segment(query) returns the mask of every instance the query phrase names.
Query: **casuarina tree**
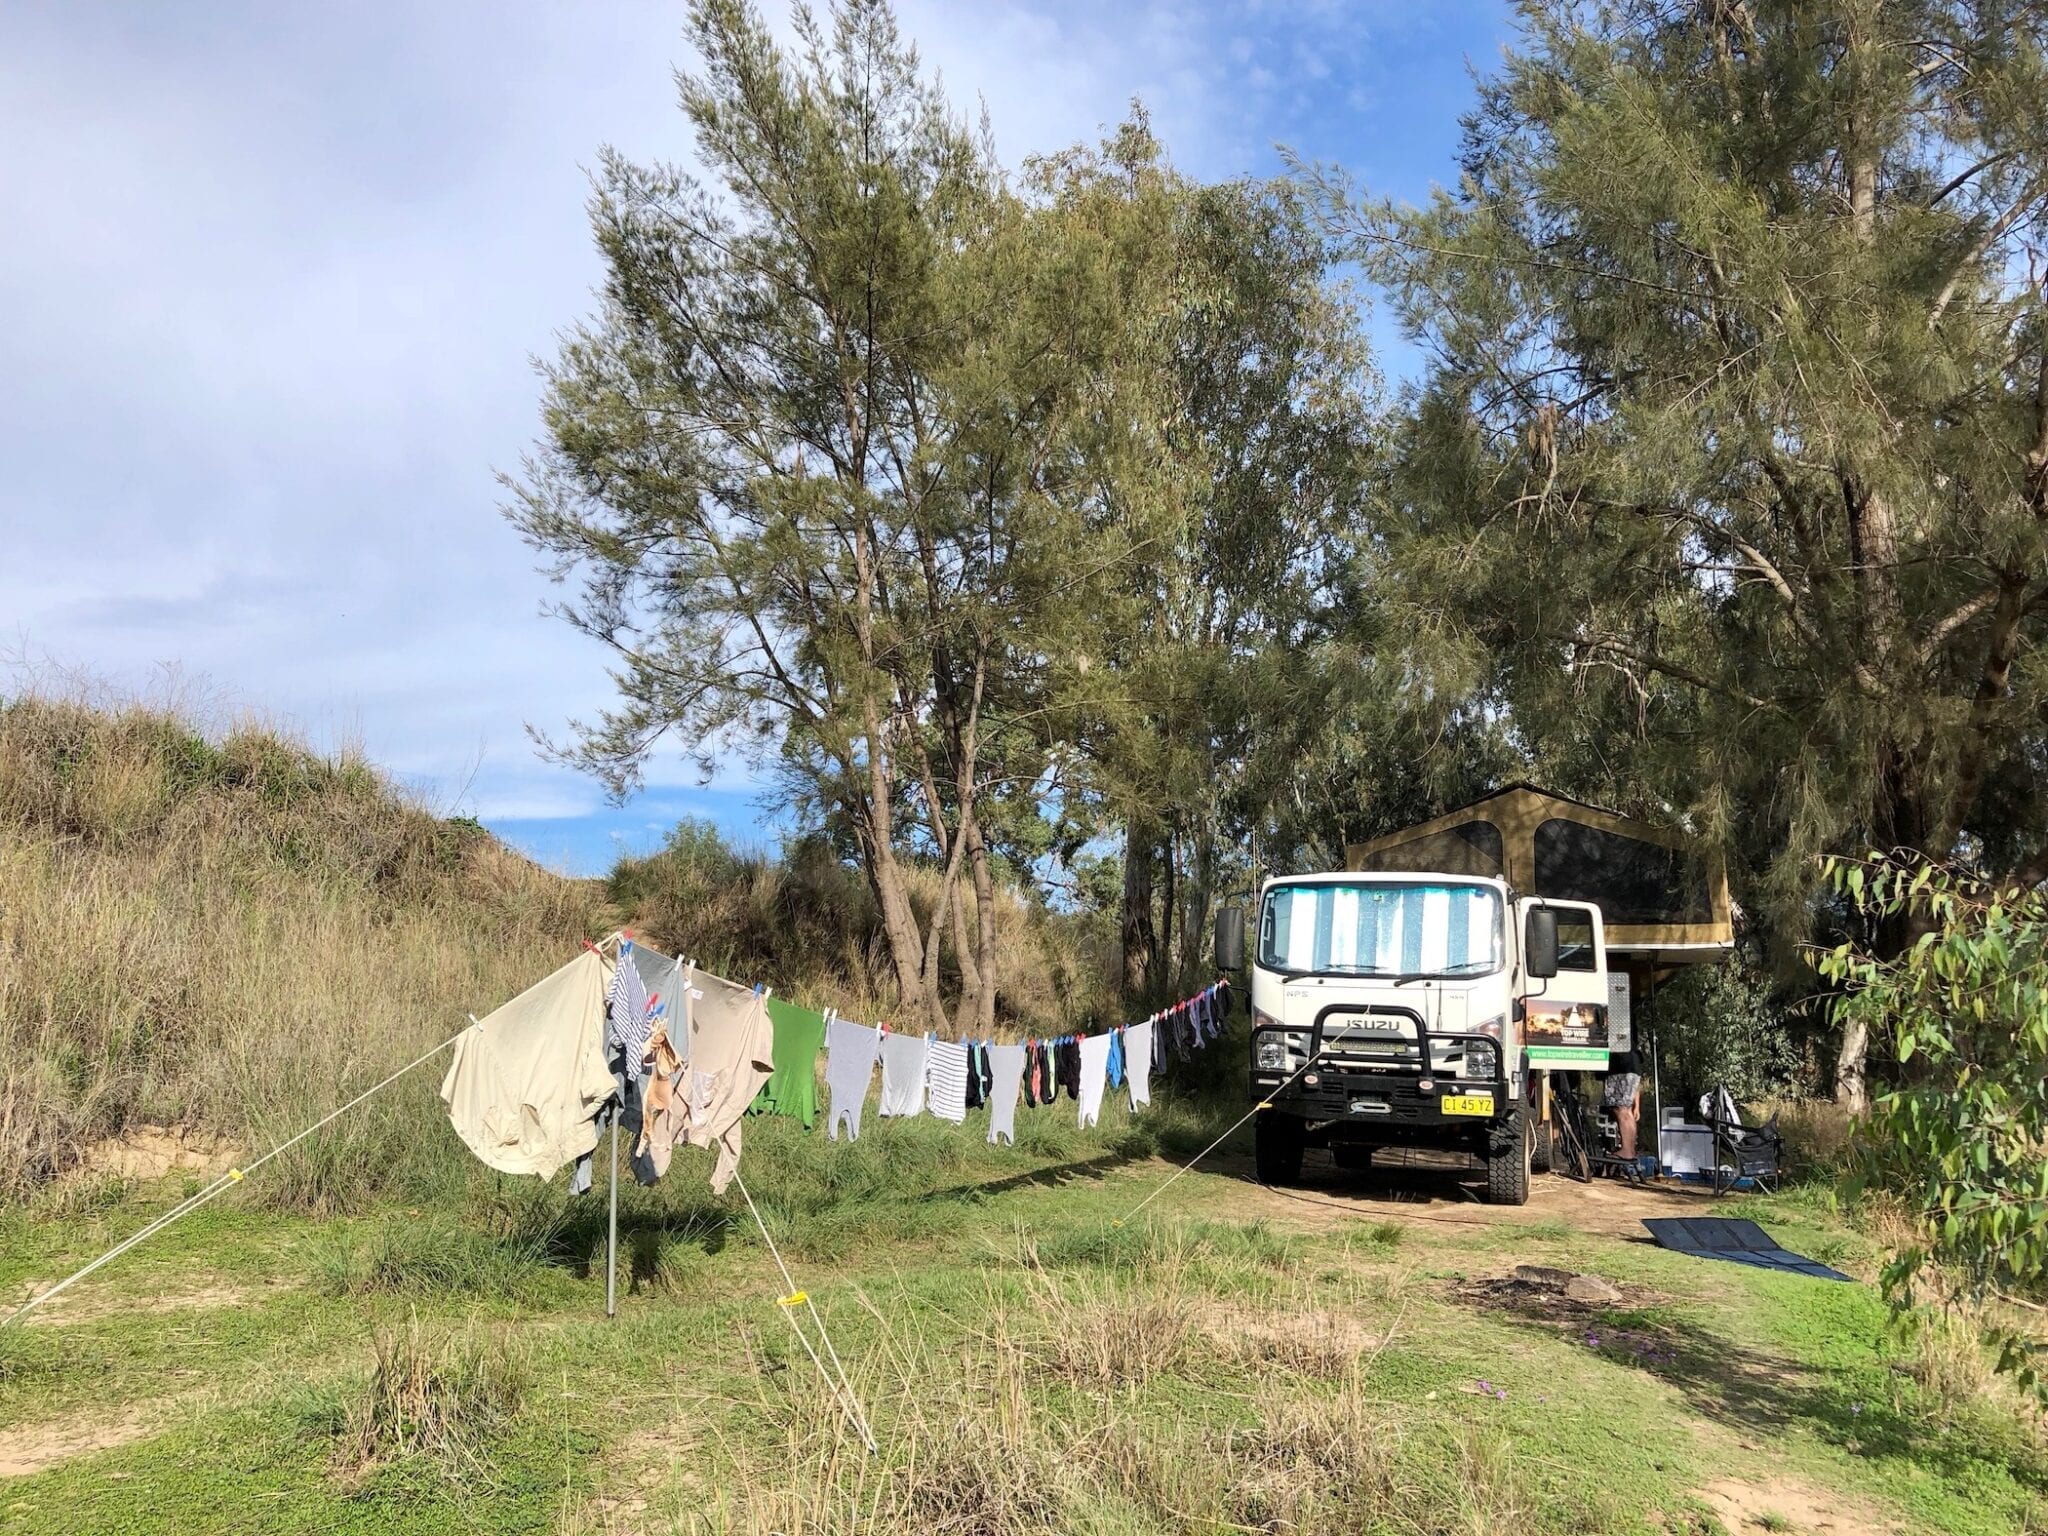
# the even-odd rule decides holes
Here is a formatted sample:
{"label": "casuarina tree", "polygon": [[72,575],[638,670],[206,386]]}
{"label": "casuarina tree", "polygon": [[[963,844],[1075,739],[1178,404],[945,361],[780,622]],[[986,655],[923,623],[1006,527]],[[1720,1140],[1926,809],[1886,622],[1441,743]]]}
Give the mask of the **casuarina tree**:
{"label": "casuarina tree", "polygon": [[[1461,179],[1422,208],[1398,208],[1324,177],[1340,236],[1384,287],[1429,358],[1402,453],[1400,561],[1417,614],[1449,621],[1440,653],[1476,658],[1535,761],[1731,846],[1748,903],[1794,935],[1805,928],[1819,852],[1910,848],[2021,887],[2048,877],[2048,688],[2038,656],[2048,632],[2048,351],[2039,245],[2048,198],[2048,22],[2040,5],[2002,0],[1529,1],[1518,41],[1466,120]],[[1851,1013],[1837,1066],[1840,1096],[1864,1102],[1865,1027]]]}
{"label": "casuarina tree", "polygon": [[[704,175],[604,155],[590,209],[606,272],[600,307],[546,369],[545,440],[511,484],[510,519],[576,588],[560,615],[612,649],[619,701],[558,749],[624,793],[664,739],[700,757],[752,755],[830,824],[847,828],[878,902],[903,1009],[921,1028],[942,1022],[940,950],[950,928],[962,983],[956,1024],[988,1026],[995,1009],[995,878],[981,811],[994,781],[1031,784],[1044,770],[1035,704],[1066,631],[1088,624],[1091,583],[1118,558],[1075,511],[1088,493],[1080,465],[1105,346],[1116,333],[1118,268],[1086,228],[1030,207],[1008,186],[987,139],[956,119],[879,0],[845,0],[824,23],[798,12],[799,46],[785,52],[743,0],[698,0],[688,31],[701,63],[678,81]],[[907,860],[939,870],[937,900],[914,908]]]}

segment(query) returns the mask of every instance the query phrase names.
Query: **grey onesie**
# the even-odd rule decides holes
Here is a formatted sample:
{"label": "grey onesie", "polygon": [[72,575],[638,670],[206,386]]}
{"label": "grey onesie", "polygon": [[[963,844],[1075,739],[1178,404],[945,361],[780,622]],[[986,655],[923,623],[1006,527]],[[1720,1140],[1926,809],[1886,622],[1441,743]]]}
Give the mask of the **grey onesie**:
{"label": "grey onesie", "polygon": [[835,1018],[828,1025],[826,1083],[828,1095],[828,1138],[837,1141],[841,1122],[845,1123],[848,1140],[857,1140],[862,1110],[882,1039],[877,1029]]}

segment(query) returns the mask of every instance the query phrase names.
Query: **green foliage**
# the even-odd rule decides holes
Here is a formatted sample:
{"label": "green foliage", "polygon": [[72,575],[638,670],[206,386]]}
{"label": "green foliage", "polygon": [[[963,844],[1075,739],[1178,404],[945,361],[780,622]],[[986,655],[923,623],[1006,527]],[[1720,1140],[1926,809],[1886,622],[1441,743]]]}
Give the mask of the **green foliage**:
{"label": "green foliage", "polygon": [[1657,1045],[1664,1104],[1684,1104],[1693,1118],[1699,1098],[1718,1085],[1726,1085],[1739,1102],[1811,1093],[1815,1088],[1798,1020],[1774,993],[1771,979],[1750,949],[1741,947],[1723,963],[1685,967],[1657,983],[1647,1005],[1639,1005],[1636,1037],[1640,1049],[1653,1037]]}
{"label": "green foliage", "polygon": [[1806,933],[1816,853],[1879,845],[2045,873],[2048,603],[2048,374],[2034,250],[2048,205],[2048,19],[2000,0],[1659,5],[1642,0],[1529,0],[1518,39],[1467,117],[1460,178],[1423,208],[1398,208],[1323,176],[1335,228],[1432,361],[1402,425],[1389,538],[1391,628],[1419,685],[1449,689],[1510,722],[1539,779],[1656,820],[1678,820],[1733,851],[1738,897],[1793,941]]}
{"label": "green foliage", "polygon": [[[2048,1267],[2048,940],[2048,893],[1999,890],[1956,877],[1930,864],[1876,859],[1830,863],[1829,884],[1868,919],[1907,923],[1916,936],[1895,955],[1876,956],[1845,942],[1820,957],[1821,972],[1842,990],[1835,1009],[1846,1025],[1863,1027],[1897,1057],[1899,1078],[1874,1095],[1860,1138],[1865,1180],[1896,1191],[1909,1204],[1916,1234],[1884,1270],[1885,1291],[1900,1311],[1913,1305],[1916,1285],[1931,1269],[1958,1282],[1974,1301],[2006,1291],[2039,1293]],[[2000,1364],[2048,1398],[2039,1342],[2008,1330]]]}

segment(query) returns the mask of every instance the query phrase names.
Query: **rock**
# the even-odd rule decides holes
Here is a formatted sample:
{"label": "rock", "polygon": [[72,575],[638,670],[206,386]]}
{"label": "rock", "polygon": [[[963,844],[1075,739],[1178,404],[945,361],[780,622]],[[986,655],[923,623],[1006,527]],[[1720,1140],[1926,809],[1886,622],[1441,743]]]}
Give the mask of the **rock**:
{"label": "rock", "polygon": [[1549,1290],[1562,1290],[1574,1277],[1572,1272],[1549,1266],[1525,1264],[1517,1264],[1511,1274],[1512,1281],[1522,1285]]}
{"label": "rock", "polygon": [[1597,1276],[1586,1274],[1573,1275],[1564,1286],[1564,1293],[1567,1299],[1580,1304],[1597,1306],[1617,1304],[1622,1300],[1622,1294],[1616,1286]]}

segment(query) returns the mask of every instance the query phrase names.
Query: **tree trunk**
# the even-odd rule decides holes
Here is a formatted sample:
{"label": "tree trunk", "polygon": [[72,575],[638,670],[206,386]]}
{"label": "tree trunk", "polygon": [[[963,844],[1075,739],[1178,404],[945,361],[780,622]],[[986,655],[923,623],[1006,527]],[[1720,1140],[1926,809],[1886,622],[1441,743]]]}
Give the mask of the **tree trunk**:
{"label": "tree trunk", "polygon": [[974,1031],[985,1037],[993,1034],[998,977],[997,952],[997,901],[988,849],[977,818],[970,809],[963,817],[962,835],[966,840],[977,910],[976,934],[978,945],[978,985],[971,995],[975,1000],[973,1020]]}
{"label": "tree trunk", "polygon": [[1159,965],[1152,980],[1154,991],[1170,991],[1177,986],[1175,937],[1178,893],[1178,836],[1170,829],[1164,841],[1163,865],[1165,882],[1160,905],[1161,927],[1157,949]]}
{"label": "tree trunk", "polygon": [[1127,822],[1124,856],[1124,875],[1121,919],[1122,993],[1126,1006],[1133,1009],[1148,998],[1151,975],[1154,968],[1156,940],[1152,914],[1154,862],[1154,843],[1150,829],[1135,816]]}
{"label": "tree trunk", "polygon": [[1851,1115],[1860,1116],[1867,1110],[1866,1064],[1868,1048],[1868,1033],[1866,1023],[1860,1018],[1852,1018],[1847,1022],[1838,1055],[1835,1085],[1835,1101]]}
{"label": "tree trunk", "polygon": [[924,945],[893,843],[893,808],[887,745],[882,724],[872,704],[866,709],[867,773],[868,789],[867,804],[857,809],[855,823],[866,852],[870,883],[879,905],[899,989],[899,1009],[905,1018],[921,1021],[927,1016],[928,998],[923,979]]}

